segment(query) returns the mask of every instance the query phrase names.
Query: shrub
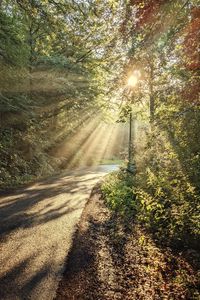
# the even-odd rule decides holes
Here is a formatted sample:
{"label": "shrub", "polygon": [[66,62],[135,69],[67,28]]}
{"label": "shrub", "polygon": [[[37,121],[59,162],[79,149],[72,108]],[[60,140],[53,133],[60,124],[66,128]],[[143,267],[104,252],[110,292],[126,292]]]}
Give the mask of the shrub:
{"label": "shrub", "polygon": [[133,177],[125,172],[126,171],[119,171],[121,172],[116,172],[111,174],[107,176],[102,185],[102,191],[105,197],[106,203],[110,209],[114,211],[116,213],[124,217],[128,217],[134,215],[136,210],[135,205],[135,194],[133,190]]}

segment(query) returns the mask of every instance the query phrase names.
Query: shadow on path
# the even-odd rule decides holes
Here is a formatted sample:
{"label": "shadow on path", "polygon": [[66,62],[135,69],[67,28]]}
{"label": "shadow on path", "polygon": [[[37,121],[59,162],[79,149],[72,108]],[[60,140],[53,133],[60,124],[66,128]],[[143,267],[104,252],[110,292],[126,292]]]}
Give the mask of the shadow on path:
{"label": "shadow on path", "polygon": [[[90,191],[92,182],[98,179],[99,175],[94,172],[90,172],[87,177],[81,174],[80,175],[55,177],[34,185],[25,189],[21,189],[11,194],[7,193],[2,197],[0,197],[0,239],[4,238],[13,231],[19,228],[27,228],[48,222],[70,213],[79,208],[77,201],[73,201],[70,197],[77,195],[81,193],[86,194]],[[39,203],[41,205],[37,208],[36,207]],[[66,197],[65,201],[63,201],[63,197]]]}

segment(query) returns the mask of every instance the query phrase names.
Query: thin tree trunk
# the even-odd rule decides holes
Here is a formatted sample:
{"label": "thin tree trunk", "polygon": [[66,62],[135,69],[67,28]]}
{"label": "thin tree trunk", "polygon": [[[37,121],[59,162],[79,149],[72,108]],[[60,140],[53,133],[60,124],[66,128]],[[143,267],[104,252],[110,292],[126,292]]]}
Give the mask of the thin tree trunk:
{"label": "thin tree trunk", "polygon": [[155,116],[155,106],[154,91],[153,86],[154,74],[154,70],[153,65],[154,64],[150,63],[150,68],[149,85],[149,108],[150,124],[152,130],[153,128],[153,127]]}

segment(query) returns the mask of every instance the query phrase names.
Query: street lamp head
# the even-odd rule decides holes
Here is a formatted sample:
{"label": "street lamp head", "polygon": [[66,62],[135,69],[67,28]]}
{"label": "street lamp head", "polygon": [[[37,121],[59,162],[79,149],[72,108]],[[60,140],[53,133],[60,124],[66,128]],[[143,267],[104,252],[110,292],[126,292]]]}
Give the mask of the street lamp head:
{"label": "street lamp head", "polygon": [[127,85],[130,87],[135,87],[137,85],[139,77],[140,77],[140,71],[136,70],[129,76],[129,77],[127,81]]}

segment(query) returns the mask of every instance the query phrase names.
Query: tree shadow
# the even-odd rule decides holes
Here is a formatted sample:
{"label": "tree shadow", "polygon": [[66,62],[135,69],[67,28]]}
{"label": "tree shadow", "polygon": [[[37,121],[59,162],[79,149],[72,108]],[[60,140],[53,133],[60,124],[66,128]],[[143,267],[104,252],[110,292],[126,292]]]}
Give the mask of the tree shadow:
{"label": "tree shadow", "polygon": [[61,217],[66,214],[68,214],[80,208],[78,199],[74,199],[81,193],[87,197],[90,191],[92,182],[98,180],[98,175],[94,172],[87,173],[88,177],[84,175],[84,171],[79,173],[74,172],[74,176],[56,176],[24,189],[20,189],[15,192],[10,193],[2,193],[3,197],[0,198],[0,238],[6,238],[10,233],[19,228],[28,228],[48,222]]}
{"label": "tree shadow", "polygon": [[[98,187],[97,187],[92,191],[90,199],[83,212],[78,228],[73,237],[73,243],[68,255],[65,266],[65,271],[62,279],[58,287],[56,300],[72,299],[77,300],[102,300],[106,299],[108,294],[113,295],[119,294],[119,278],[115,273],[116,269],[121,267],[123,264],[125,247],[127,240],[127,233],[130,228],[121,220],[115,227],[116,221],[116,216],[104,211],[103,199],[98,195],[96,195]],[[118,239],[116,236],[119,232],[119,226],[123,233]],[[101,214],[106,215],[101,218]],[[100,197],[98,199],[94,197]],[[101,208],[99,210],[99,204]],[[105,275],[104,268],[106,272]]]}
{"label": "tree shadow", "polygon": [[[59,300],[63,299],[70,300],[72,299],[77,300],[96,299],[101,300],[105,299],[101,291],[100,286],[101,283],[97,272],[96,257],[98,250],[98,245],[95,239],[92,238],[92,236],[97,234],[94,229],[94,225],[92,219],[90,219],[88,228],[86,230],[79,227],[75,233],[73,239],[73,244],[68,255],[65,267],[65,271],[62,279],[60,283],[57,291],[57,295],[56,299]],[[96,224],[97,227],[100,224]]]}
{"label": "tree shadow", "polygon": [[[18,299],[24,299],[24,300],[29,298],[31,294],[50,273],[51,269],[51,261],[44,265],[36,271],[33,275],[29,276],[29,272],[27,275],[27,270],[29,270],[32,261],[35,257],[34,256],[30,256],[13,267],[4,275],[0,278],[0,299],[13,299],[18,296]],[[22,275],[23,281],[21,282],[20,278]]]}
{"label": "tree shadow", "polygon": [[[48,260],[44,257],[42,252],[45,248],[45,239],[50,240],[47,245],[54,250],[49,250],[52,255],[52,251],[59,251],[59,247],[67,246],[63,244],[58,247],[57,243],[62,242],[63,236],[59,237],[54,236],[52,240],[51,232],[48,233],[48,227],[39,227],[41,225],[45,225],[50,222],[60,219],[62,220],[59,226],[63,227],[62,223],[65,222],[67,231],[65,235],[70,235],[72,225],[68,225],[68,219],[75,223],[74,219],[77,214],[78,209],[80,214],[83,207],[93,185],[99,179],[99,175],[95,170],[87,173],[83,170],[81,171],[76,171],[56,176],[33,185],[16,191],[11,193],[3,193],[0,199],[0,230],[2,245],[4,250],[1,261],[2,265],[5,269],[0,278],[0,299],[13,299],[15,296],[21,299],[28,299],[33,292],[35,292],[43,281],[52,274],[52,267],[59,273],[55,276],[61,276],[60,272],[64,268],[60,264],[60,258],[50,256]],[[33,244],[36,238],[32,229],[38,226],[39,231],[43,232],[43,228],[47,231],[44,232],[44,241],[39,235],[38,246]],[[52,229],[55,235],[58,228],[57,223],[52,223]],[[11,239],[9,234],[15,234],[13,237],[21,240],[16,241]],[[23,229],[31,229],[31,231],[23,231]],[[81,193],[82,200],[78,198]],[[40,248],[39,243],[44,243]],[[33,247],[26,251],[27,247]],[[89,255],[87,261],[91,260]],[[27,240],[31,245],[27,245]],[[8,247],[8,253],[5,252]],[[65,219],[61,219],[64,215]],[[67,255],[67,249],[65,250]],[[37,263],[41,260],[41,263]]]}

